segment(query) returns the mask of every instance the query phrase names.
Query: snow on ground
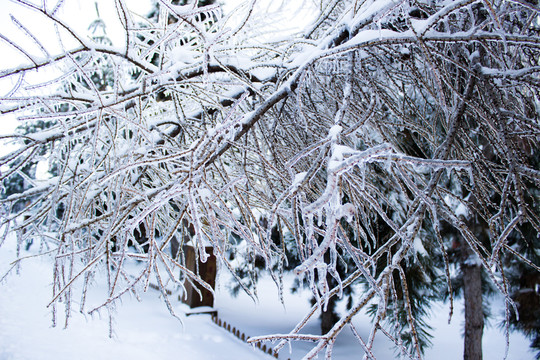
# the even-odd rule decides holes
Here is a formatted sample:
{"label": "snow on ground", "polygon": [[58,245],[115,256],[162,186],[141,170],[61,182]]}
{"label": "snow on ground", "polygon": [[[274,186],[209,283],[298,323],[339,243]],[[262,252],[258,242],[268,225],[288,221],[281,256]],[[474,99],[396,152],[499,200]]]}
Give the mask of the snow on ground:
{"label": "snow on ground", "polygon": [[[131,360],[166,359],[177,360],[226,359],[273,359],[271,357],[237,339],[231,334],[213,324],[208,315],[196,315],[182,318],[184,325],[170,316],[158,293],[152,290],[142,296],[142,303],[126,296],[118,307],[115,319],[115,338],[108,338],[108,317],[103,313],[103,318],[86,316],[74,310],[70,328],[64,329],[61,323],[57,328],[51,327],[51,313],[46,307],[51,296],[50,283],[52,277],[50,263],[46,258],[35,258],[24,263],[18,276],[14,272],[0,286],[0,360],[16,360],[127,359]],[[285,293],[286,309],[279,302],[276,289],[270,279],[264,278],[259,283],[259,303],[255,304],[247,295],[241,294],[236,298],[230,296],[227,285],[228,277],[222,273],[219,279],[222,283],[217,290],[216,307],[221,318],[250,336],[274,333],[285,333],[291,330],[309,307],[309,295],[306,290],[296,294]],[[447,306],[436,306],[432,323],[436,329],[434,347],[427,351],[425,359],[458,359],[462,357],[461,319],[462,314],[459,303],[452,324],[447,326]],[[504,336],[497,326],[492,326],[484,333],[484,359],[503,359],[505,344]],[[346,330],[338,339],[332,359],[341,360],[362,357],[362,352],[350,332]],[[528,351],[529,341],[516,332],[512,334],[508,360],[521,360],[534,359],[534,354]],[[15,257],[15,237],[10,237],[0,249],[0,277],[4,274]],[[306,342],[295,342],[291,354],[286,346],[281,350],[279,359],[300,359],[309,349],[311,344]],[[387,360],[396,358],[388,340],[378,337],[376,346],[378,359]],[[354,322],[360,333],[365,336],[369,330],[369,319],[364,316]],[[317,334],[320,326],[316,321],[311,321],[302,332]],[[96,285],[92,293],[103,291],[103,287]],[[180,313],[184,306],[178,303],[175,308]],[[37,244],[30,251],[37,251]]]}
{"label": "snow on ground", "polygon": [[[220,318],[243,330],[246,334],[252,336],[276,333],[288,333],[303,316],[309,307],[309,294],[307,290],[298,295],[286,293],[284,297],[287,307],[283,308],[278,298],[275,286],[268,277],[259,282],[259,304],[255,304],[248,296],[242,293],[236,298],[232,298],[226,294],[223,288],[220,293],[222,296],[215,302],[219,310]],[[448,304],[436,304],[433,309],[433,313],[429,323],[434,329],[433,346],[426,350],[424,359],[451,360],[463,358],[463,340],[462,336],[463,312],[463,301],[455,301],[454,315],[450,324],[448,324]],[[504,330],[497,325],[501,322],[504,309],[501,299],[496,299],[492,310],[493,318],[488,320],[491,325],[484,330],[483,345],[483,359],[495,360],[504,358],[506,341]],[[363,352],[350,330],[346,328],[339,336],[333,354],[333,359],[339,360],[362,359]],[[520,332],[510,333],[510,345],[507,360],[534,360],[534,353],[529,351],[529,341]],[[397,358],[391,342],[380,334],[375,341],[375,354],[379,360],[388,360]],[[280,353],[280,359],[300,359],[310,350],[312,342],[297,342],[293,344],[291,356],[287,347],[283,348]],[[368,338],[370,327],[369,317],[365,315],[358,315],[353,322],[358,332],[364,339]],[[320,334],[319,323],[315,321],[310,321],[301,333]],[[325,358],[323,354],[318,358]]]}
{"label": "snow on ground", "polygon": [[[14,272],[0,287],[0,360],[91,360],[100,359],[159,360],[164,359],[184,360],[217,359],[222,360],[255,359],[271,359],[271,357],[243,343],[227,332],[213,324],[208,315],[192,316],[182,318],[184,325],[170,315],[156,291],[152,290],[142,296],[144,300],[140,303],[133,298],[125,297],[117,309],[114,339],[108,338],[108,316],[103,312],[103,318],[85,316],[74,310],[72,322],[68,328],[64,329],[62,324],[55,328],[51,327],[51,311],[46,308],[51,296],[50,282],[52,278],[49,262],[43,258],[26,262],[21,268],[19,277]],[[0,249],[0,274],[4,274],[15,257],[14,241],[11,237]],[[95,291],[99,291],[100,286],[96,286]]]}

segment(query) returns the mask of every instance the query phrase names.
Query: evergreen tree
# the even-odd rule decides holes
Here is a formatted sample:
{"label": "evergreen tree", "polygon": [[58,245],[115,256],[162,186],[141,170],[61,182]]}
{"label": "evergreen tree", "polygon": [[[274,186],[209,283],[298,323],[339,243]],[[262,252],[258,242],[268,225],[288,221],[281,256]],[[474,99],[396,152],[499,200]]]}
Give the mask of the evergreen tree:
{"label": "evergreen tree", "polygon": [[[504,271],[507,277],[507,284],[512,299],[515,303],[509,309],[510,324],[512,329],[519,330],[531,339],[531,348],[536,351],[536,358],[540,360],[540,277],[539,273],[540,267],[540,238],[537,230],[528,223],[518,225],[518,231],[509,236],[508,246],[512,249],[512,253],[504,256]],[[536,214],[540,214],[540,194],[539,187],[533,183],[527,182],[526,186],[527,190],[527,201]],[[536,168],[540,167],[540,151],[531,149],[532,163],[536,163]]]}

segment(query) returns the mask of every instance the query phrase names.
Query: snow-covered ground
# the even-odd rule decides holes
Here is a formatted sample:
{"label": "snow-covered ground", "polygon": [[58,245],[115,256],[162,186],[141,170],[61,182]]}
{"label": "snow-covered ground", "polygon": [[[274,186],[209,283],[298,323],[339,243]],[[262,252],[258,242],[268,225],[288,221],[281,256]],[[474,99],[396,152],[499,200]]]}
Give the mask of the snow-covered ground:
{"label": "snow-covered ground", "polygon": [[[242,293],[236,298],[232,298],[225,292],[219,292],[222,296],[218,299],[217,304],[221,318],[243,330],[250,336],[263,335],[273,333],[288,333],[303,316],[309,307],[308,300],[310,294],[306,291],[299,295],[285,294],[286,310],[279,302],[275,288],[270,279],[263,279],[260,283],[260,303],[256,304],[246,295]],[[463,358],[463,340],[462,336],[463,312],[463,302],[458,300],[454,305],[454,315],[450,325],[448,322],[448,304],[436,304],[433,309],[433,313],[429,323],[434,329],[433,346],[426,350],[424,359],[451,360]],[[506,338],[503,330],[498,326],[501,322],[504,308],[501,299],[496,299],[492,310],[493,316],[489,321],[491,325],[484,330],[483,343],[483,359],[495,360],[504,358],[506,346]],[[340,335],[333,352],[333,359],[339,360],[362,359],[363,352],[358,344],[351,331],[345,329]],[[507,360],[534,360],[534,353],[529,351],[530,341],[519,332],[510,333],[510,345]],[[398,358],[391,342],[381,334],[376,338],[374,354],[381,360],[389,360]],[[310,349],[312,343],[296,342],[292,349],[292,356],[287,348],[282,349],[280,353],[280,359],[301,359]],[[370,325],[369,316],[357,316],[354,321],[354,325],[361,336],[365,339],[369,335]],[[312,321],[304,328],[303,333],[320,334],[319,322]],[[323,354],[318,358],[324,358]]]}
{"label": "snow-covered ground", "polygon": [[[51,327],[51,313],[46,307],[50,297],[51,266],[46,258],[29,259],[21,268],[19,275],[11,274],[0,286],[0,360],[43,360],[124,359],[134,360],[163,359],[185,360],[214,359],[273,359],[269,356],[242,342],[229,333],[212,323],[209,315],[182,317],[183,325],[176,319],[170,316],[158,293],[152,290],[143,295],[143,301],[139,302],[127,296],[117,308],[115,320],[115,338],[108,338],[108,317],[103,313],[103,318],[86,316],[75,311],[69,328],[64,329],[61,324],[55,328]],[[277,292],[269,279],[262,279],[259,288],[259,303],[255,304],[244,294],[232,298],[224,284],[218,287],[216,305],[221,318],[250,336],[274,333],[285,333],[291,330],[309,306],[309,295],[306,291],[299,294],[285,294],[287,307],[283,308],[277,297]],[[459,359],[462,355],[461,323],[459,307],[451,325],[447,325],[447,308],[441,305],[436,308],[431,322],[436,329],[433,348],[427,351],[425,359]],[[491,326],[484,334],[484,359],[504,359],[505,338],[497,326]],[[334,351],[334,360],[361,359],[362,353],[351,334],[346,330],[341,336]],[[528,351],[529,341],[518,333],[512,334],[508,360],[525,360],[534,358],[534,354]],[[15,257],[15,241],[11,236],[0,249],[0,277],[9,268],[9,264]],[[288,348],[282,349],[279,359],[299,359],[310,349],[310,343],[294,343],[291,354]],[[381,337],[377,341],[377,359],[388,360],[396,357],[388,341]],[[364,336],[369,326],[367,317],[356,319],[355,325]],[[312,322],[307,325],[305,332],[318,334],[318,323]],[[97,285],[92,291],[97,294],[104,289]],[[175,304],[179,313],[185,308],[182,304]],[[228,278],[223,274],[219,279],[225,284]]]}
{"label": "snow-covered ground", "polygon": [[[74,311],[72,321],[66,330],[61,323],[57,328],[51,327],[51,312],[46,308],[51,296],[51,269],[46,259],[34,259],[21,266],[19,277],[14,272],[0,287],[0,360],[41,360],[128,359],[132,360],[167,359],[183,360],[198,359],[269,359],[263,353],[244,344],[222,329],[213,324],[208,316],[193,316],[182,319],[184,326],[169,314],[157,292],[151,290],[143,296],[142,303],[128,296],[117,309],[114,339],[108,338],[108,316],[104,312],[102,319],[98,316],[93,318]],[[10,238],[0,249],[0,267],[3,273],[15,255],[13,242]],[[96,285],[94,293],[104,289]]]}

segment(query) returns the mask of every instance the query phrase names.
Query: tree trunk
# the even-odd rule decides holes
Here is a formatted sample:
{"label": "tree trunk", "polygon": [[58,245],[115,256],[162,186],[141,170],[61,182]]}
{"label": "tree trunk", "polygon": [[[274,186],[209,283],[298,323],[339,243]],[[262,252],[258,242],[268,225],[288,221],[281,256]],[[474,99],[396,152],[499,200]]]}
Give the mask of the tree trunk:
{"label": "tree trunk", "polygon": [[[328,303],[325,311],[324,309],[324,305],[321,309],[321,313],[320,317],[321,323],[321,334],[324,335],[328,333],[337,322],[339,318],[335,310],[336,306],[336,298],[337,297],[333,296],[328,299]],[[327,283],[330,289],[334,288],[337,284],[336,280],[327,272],[326,277]],[[330,263],[330,255],[328,251],[324,255],[325,263]]]}
{"label": "tree trunk", "polygon": [[320,317],[321,323],[321,334],[324,335],[328,333],[336,323],[338,319],[335,309],[336,305],[336,301],[335,297],[331,297],[328,302],[326,310],[321,309],[321,313]]}
{"label": "tree trunk", "polygon": [[461,269],[463,276],[464,304],[465,302],[465,325],[464,348],[464,360],[482,360],[482,341],[484,322],[484,317],[482,303],[482,279],[481,275],[482,269],[480,264],[474,260],[475,256],[472,252],[467,244],[464,244],[464,252],[463,260],[461,264]]}

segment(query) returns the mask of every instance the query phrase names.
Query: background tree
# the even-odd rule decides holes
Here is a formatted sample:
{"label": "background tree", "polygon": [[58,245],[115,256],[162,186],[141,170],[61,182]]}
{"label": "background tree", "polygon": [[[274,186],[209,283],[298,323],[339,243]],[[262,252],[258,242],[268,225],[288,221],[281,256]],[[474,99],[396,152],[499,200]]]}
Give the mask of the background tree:
{"label": "background tree", "polygon": [[[505,256],[505,269],[508,279],[508,284],[512,300],[515,302],[516,306],[509,309],[510,313],[509,315],[512,328],[520,330],[531,339],[531,346],[536,352],[537,359],[540,358],[540,323],[539,319],[540,291],[540,278],[538,270],[540,266],[540,261],[537,249],[540,247],[538,234],[535,228],[526,223],[518,225],[516,233],[510,235],[508,244],[515,253],[522,255],[532,263],[528,263],[517,260],[516,256]],[[535,214],[540,213],[538,207],[538,200],[540,197],[538,186],[530,183],[525,183],[530,192],[527,200],[533,209],[536,209]],[[536,163],[536,168],[539,168],[538,155],[538,150],[532,150],[533,163]]]}
{"label": "background tree", "polygon": [[[510,239],[520,245],[528,241],[520,232],[521,225],[540,230],[536,207],[540,173],[530,151],[538,147],[538,8],[525,1],[320,1],[314,19],[301,31],[273,37],[251,2],[243,4],[231,15],[223,15],[217,5],[183,6],[161,0],[158,17],[139,27],[122,0],[118,2],[118,15],[126,31],[124,44],[118,47],[92,42],[77,34],[58,14],[58,6],[37,6],[22,0],[17,3],[31,9],[59,28],[57,43],[68,38],[79,45],[45,59],[1,36],[29,59],[29,64],[2,71],[0,78],[12,78],[48,66],[62,66],[67,77],[86,79],[86,86],[64,89],[58,86],[66,77],[41,84],[52,91],[45,96],[21,81],[3,101],[2,113],[23,110],[21,118],[56,119],[55,127],[31,136],[14,135],[2,137],[21,141],[21,149],[2,158],[0,164],[14,167],[31,161],[33,151],[49,146],[59,175],[1,201],[5,204],[30,198],[29,220],[18,228],[40,224],[58,229],[51,235],[33,226],[32,233],[56,251],[52,304],[54,310],[61,300],[69,316],[73,285],[81,282],[83,299],[93,272],[106,268],[110,293],[97,309],[110,307],[126,293],[146,289],[152,277],[163,291],[165,278],[182,286],[176,270],[192,281],[208,286],[167,251],[185,221],[193,226],[192,243],[200,260],[206,261],[205,245],[211,242],[223,268],[233,269],[226,255],[233,238],[241,238],[248,252],[260,257],[282,291],[282,265],[289,259],[286,247],[272,240],[272,228],[277,224],[292,241],[299,263],[294,272],[308,283],[316,300],[313,308],[289,335],[267,335],[250,341],[281,340],[276,351],[291,341],[309,339],[316,343],[305,359],[311,359],[324,350],[330,359],[336,338],[348,326],[357,337],[366,358],[374,358],[372,348],[378,332],[391,338],[401,353],[420,359],[422,351],[421,306],[416,300],[413,276],[429,281],[439,264],[422,261],[424,251],[442,258],[448,285],[451,281],[442,224],[454,230],[466,250],[463,262],[478,274],[480,266],[507,300],[508,312],[513,303],[504,266],[513,258],[538,270],[532,259],[515,251]],[[317,336],[298,333],[317,310],[359,282],[367,285],[327,333]],[[114,87],[101,89],[88,80],[101,60],[106,59],[114,73]],[[349,320],[374,303],[371,333],[363,338]],[[147,231],[147,252],[133,251],[134,229],[142,224]],[[353,271],[340,275],[337,264],[343,256],[354,264]],[[138,259],[146,265],[133,275],[128,264]],[[22,28],[41,48],[45,47],[31,29]],[[18,215],[11,214],[2,220],[7,227]],[[481,357],[474,345],[468,359]],[[259,223],[261,213],[268,219],[268,227]],[[407,348],[398,332],[411,338]],[[477,231],[477,225],[486,223],[488,231]],[[72,111],[56,110],[66,103]],[[52,216],[61,205],[62,217]]]}

